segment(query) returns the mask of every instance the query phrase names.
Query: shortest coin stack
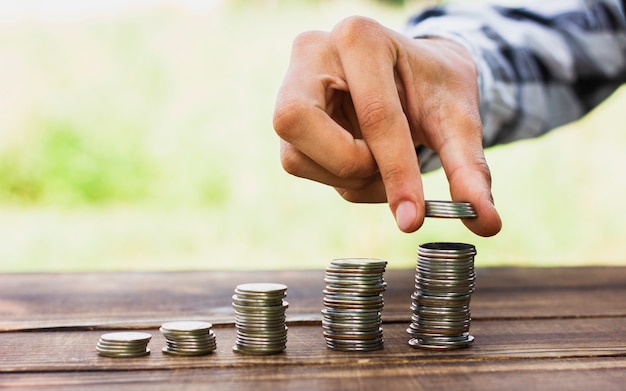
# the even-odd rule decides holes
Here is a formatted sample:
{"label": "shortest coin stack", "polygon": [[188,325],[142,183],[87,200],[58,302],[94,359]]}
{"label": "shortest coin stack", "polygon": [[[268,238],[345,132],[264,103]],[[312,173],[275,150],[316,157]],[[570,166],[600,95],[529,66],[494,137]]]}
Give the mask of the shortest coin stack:
{"label": "shortest coin stack", "polygon": [[287,285],[271,283],[250,283],[238,285],[232,298],[232,305],[236,315],[235,323],[237,332],[237,339],[233,350],[237,353],[253,355],[262,355],[280,353],[286,348],[287,336],[286,317],[285,312],[289,304],[283,300],[286,295]]}
{"label": "shortest coin stack", "polygon": [[211,330],[212,324],[207,322],[197,321],[176,321],[166,323],[161,326],[160,330],[166,340],[167,346],[162,348],[163,353],[180,356],[197,356],[209,354],[216,349],[216,340],[214,332]]}
{"label": "shortest coin stack", "polygon": [[101,356],[120,358],[126,358],[137,357],[149,354],[150,352],[147,346],[152,337],[151,334],[142,332],[116,332],[114,333],[108,333],[101,336],[96,348],[98,352]]}

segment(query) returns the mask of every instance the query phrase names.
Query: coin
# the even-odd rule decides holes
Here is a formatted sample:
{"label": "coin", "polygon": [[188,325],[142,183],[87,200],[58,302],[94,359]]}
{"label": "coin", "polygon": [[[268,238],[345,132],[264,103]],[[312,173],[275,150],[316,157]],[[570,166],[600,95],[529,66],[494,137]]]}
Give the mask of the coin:
{"label": "coin", "polygon": [[476,218],[477,215],[470,202],[437,201],[427,200],[425,203],[425,217],[446,218]]}
{"label": "coin", "polygon": [[176,321],[174,322],[170,322],[163,324],[160,328],[162,332],[169,333],[179,333],[187,335],[190,334],[203,334],[208,332],[212,328],[212,324],[208,322],[196,321]]}

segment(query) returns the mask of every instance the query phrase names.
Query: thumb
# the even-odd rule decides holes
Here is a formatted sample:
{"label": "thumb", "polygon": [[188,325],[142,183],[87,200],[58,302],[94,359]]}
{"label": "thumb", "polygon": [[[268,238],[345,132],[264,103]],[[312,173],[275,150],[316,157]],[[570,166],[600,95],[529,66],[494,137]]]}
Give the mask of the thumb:
{"label": "thumb", "polygon": [[449,183],[452,200],[470,202],[477,213],[477,219],[462,219],[463,223],[475,234],[486,237],[495,235],[500,231],[502,224],[501,219],[495,207],[491,190],[491,174],[482,149],[482,145],[470,147],[466,143],[461,149],[453,145],[449,145],[440,151],[441,160]]}

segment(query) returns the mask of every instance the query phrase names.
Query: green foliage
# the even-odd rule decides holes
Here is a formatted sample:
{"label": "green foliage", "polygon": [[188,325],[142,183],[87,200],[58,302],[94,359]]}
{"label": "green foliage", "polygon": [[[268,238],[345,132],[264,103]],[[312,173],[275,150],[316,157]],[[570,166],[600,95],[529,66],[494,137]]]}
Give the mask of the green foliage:
{"label": "green foliage", "polygon": [[106,139],[107,133],[103,133],[99,138],[90,137],[89,133],[84,132],[69,120],[38,120],[35,126],[36,132],[26,144],[11,148],[0,155],[0,196],[6,201],[10,200],[20,203],[35,203],[86,204],[128,201],[137,201],[146,197],[150,190],[150,161],[137,147],[135,140]]}
{"label": "green foliage", "polygon": [[[0,203],[1,271],[324,268],[332,257],[359,256],[387,258],[391,268],[413,267],[418,243],[443,240],[472,242],[478,249],[477,266],[623,263],[623,242],[626,182],[614,174],[625,164],[626,133],[622,131],[625,89],[577,125],[555,131],[543,138],[495,148],[486,153],[492,170],[495,201],[504,221],[503,231],[494,238],[477,238],[458,221],[428,220],[416,234],[399,233],[387,205],[347,204],[329,187],[287,175],[279,166],[279,142],[271,126],[274,100],[288,63],[292,40],[302,31],[316,29],[327,30],[348,15],[372,16],[388,27],[400,28],[414,8],[408,0],[405,9],[375,1],[297,1],[268,0],[243,2],[195,13],[175,7],[151,7],[107,18],[65,23],[25,22],[21,25],[0,25],[0,86]],[[422,178],[427,199],[449,199],[449,191],[442,170]]]}

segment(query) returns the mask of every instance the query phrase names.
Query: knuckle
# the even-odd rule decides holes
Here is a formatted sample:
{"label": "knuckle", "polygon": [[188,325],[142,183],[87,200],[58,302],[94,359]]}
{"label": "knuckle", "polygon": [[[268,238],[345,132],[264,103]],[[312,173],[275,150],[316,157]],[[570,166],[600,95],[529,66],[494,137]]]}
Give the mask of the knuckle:
{"label": "knuckle", "polygon": [[366,202],[364,199],[363,195],[361,193],[360,189],[351,189],[339,188],[335,188],[336,190],[343,199],[349,202],[354,203],[361,203]]}
{"label": "knuckle", "polygon": [[336,170],[335,175],[341,179],[345,180],[359,177],[360,171],[361,171],[358,162],[354,160],[350,159],[346,159]]}
{"label": "knuckle", "polygon": [[377,133],[385,130],[385,127],[390,125],[393,119],[391,104],[385,100],[381,95],[371,95],[363,98],[361,107],[357,111],[357,116],[359,119],[360,125],[364,132],[367,132],[369,137],[375,137]]}
{"label": "knuckle", "polygon": [[337,42],[343,46],[351,45],[356,41],[362,39],[363,36],[378,36],[378,34],[374,34],[382,27],[377,21],[366,17],[358,16],[351,16],[340,21],[333,30],[333,36],[337,41]]}
{"label": "knuckle", "polygon": [[491,172],[485,157],[481,150],[476,150],[468,156],[468,163],[459,167],[448,175],[449,179],[449,182],[456,182],[457,178],[461,178],[465,176],[472,175],[472,173],[476,173],[485,180],[485,182],[491,187],[492,179]]}
{"label": "knuckle", "polygon": [[384,183],[400,183],[404,180],[405,174],[405,170],[398,166],[389,166],[382,170],[381,170],[380,174],[382,179]]}
{"label": "knuckle", "polygon": [[298,99],[290,98],[280,98],[276,106],[273,117],[273,126],[275,131],[278,136],[285,140],[292,140],[298,136],[299,132],[299,128],[305,113],[308,111],[308,106]]}
{"label": "knuckle", "polygon": [[483,175],[489,185],[491,185],[492,181],[492,178],[490,169],[484,156],[484,155],[480,154],[482,155],[477,158],[479,159],[476,164],[476,169],[479,173]]}
{"label": "knuckle", "polygon": [[344,187],[340,188],[335,186],[335,189],[340,195],[343,198],[347,201],[354,203],[380,203],[387,202],[387,200],[384,186],[378,177],[371,177],[360,182],[358,186]]}
{"label": "knuckle", "polygon": [[343,199],[349,202],[355,203],[359,201],[359,198],[354,191],[347,189],[337,189],[337,191]]}
{"label": "knuckle", "polygon": [[297,176],[301,176],[301,160],[298,153],[294,147],[288,144],[284,144],[281,148],[280,159],[281,164],[285,172],[292,175]]}
{"label": "knuckle", "polygon": [[303,50],[307,52],[314,48],[319,47],[321,43],[326,39],[327,33],[319,31],[308,31],[300,33],[296,36],[293,42],[292,47],[292,51],[296,53]]}

